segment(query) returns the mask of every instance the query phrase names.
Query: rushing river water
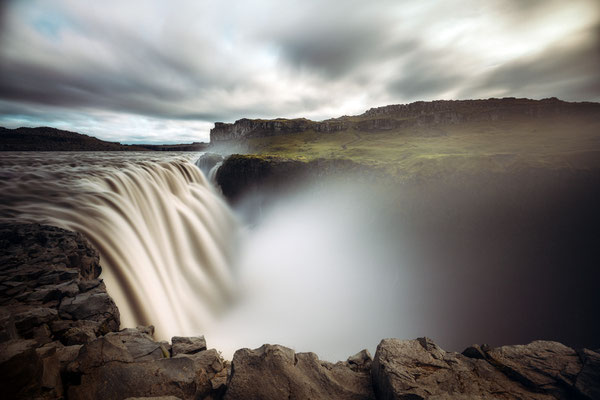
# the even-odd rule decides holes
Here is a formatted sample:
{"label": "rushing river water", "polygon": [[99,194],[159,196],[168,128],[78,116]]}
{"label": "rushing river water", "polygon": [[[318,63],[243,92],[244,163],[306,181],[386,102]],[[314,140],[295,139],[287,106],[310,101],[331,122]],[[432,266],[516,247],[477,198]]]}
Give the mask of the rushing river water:
{"label": "rushing river water", "polygon": [[[209,347],[216,347],[229,359],[237,348],[279,343],[332,360],[342,359],[366,347],[372,351],[383,337],[411,338],[428,335],[450,350],[460,350],[472,343],[509,344],[538,339],[554,339],[577,345],[597,346],[600,329],[597,319],[598,295],[594,289],[598,279],[598,213],[592,212],[597,196],[583,191],[573,202],[542,189],[515,193],[499,188],[485,194],[459,190],[451,192],[435,186],[398,204],[389,193],[340,182],[321,182],[317,189],[299,186],[295,192],[264,201],[247,197],[233,212],[194,164],[199,153],[1,153],[0,158],[0,218],[51,224],[84,233],[101,252],[102,277],[120,310],[123,328],[143,324],[155,324],[157,338],[169,340],[172,335],[206,335]],[[566,191],[574,194],[579,187],[590,188],[587,181]]]}

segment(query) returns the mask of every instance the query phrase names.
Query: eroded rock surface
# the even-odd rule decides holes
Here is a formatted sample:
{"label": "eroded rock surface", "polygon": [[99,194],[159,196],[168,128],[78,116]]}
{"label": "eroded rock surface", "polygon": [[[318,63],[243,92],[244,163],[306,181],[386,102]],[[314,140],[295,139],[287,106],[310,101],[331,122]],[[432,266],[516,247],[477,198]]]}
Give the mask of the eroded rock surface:
{"label": "eroded rock surface", "polygon": [[62,374],[67,364],[76,357],[81,345],[119,328],[119,311],[107,293],[104,284],[98,278],[101,271],[98,253],[82,235],[55,227],[32,224],[6,224],[0,224],[0,348],[0,379],[8,397],[33,398],[56,398],[63,395]]}
{"label": "eroded rock surface", "polygon": [[557,342],[543,341],[536,341],[527,345],[513,346],[505,346],[493,349],[486,346],[473,346],[467,349],[461,354],[444,351],[429,339],[421,338],[416,340],[385,339],[379,344],[373,363],[372,374],[375,391],[380,399],[469,399],[473,398],[480,399],[488,398],[499,399],[586,399],[594,399],[594,381],[600,381],[600,368],[590,368],[591,375],[583,378],[587,382],[585,391],[576,386],[577,379],[582,370],[583,364],[581,359],[575,351]]}
{"label": "eroded rock surface", "polygon": [[256,350],[244,349],[238,350],[234,355],[232,363],[232,373],[225,396],[226,400],[248,399],[374,399],[370,374],[370,358],[366,352],[350,358],[354,361],[340,362],[334,364],[320,360],[315,353],[296,353],[291,349],[277,345],[264,345]]}

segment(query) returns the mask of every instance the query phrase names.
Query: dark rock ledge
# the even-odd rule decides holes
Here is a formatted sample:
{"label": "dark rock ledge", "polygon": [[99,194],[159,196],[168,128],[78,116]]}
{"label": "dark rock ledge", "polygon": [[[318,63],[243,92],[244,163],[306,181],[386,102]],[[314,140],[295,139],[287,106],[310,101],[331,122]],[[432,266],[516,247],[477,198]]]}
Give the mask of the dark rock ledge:
{"label": "dark rock ledge", "polygon": [[3,398],[129,399],[134,398],[172,399],[517,399],[600,399],[600,352],[587,349],[576,351],[557,342],[537,341],[527,345],[493,348],[475,345],[468,348],[461,354],[444,351],[426,337],[413,340],[383,339],[373,357],[365,349],[344,362],[332,363],[321,361],[314,353],[296,353],[291,349],[277,345],[265,345],[255,350],[241,349],[236,352],[231,363],[223,360],[218,351],[207,348],[203,337],[190,338],[174,337],[171,344],[153,340],[153,326],[119,330],[119,313],[100,279],[99,254],[81,235],[54,227],[31,224],[0,224],[0,390]]}

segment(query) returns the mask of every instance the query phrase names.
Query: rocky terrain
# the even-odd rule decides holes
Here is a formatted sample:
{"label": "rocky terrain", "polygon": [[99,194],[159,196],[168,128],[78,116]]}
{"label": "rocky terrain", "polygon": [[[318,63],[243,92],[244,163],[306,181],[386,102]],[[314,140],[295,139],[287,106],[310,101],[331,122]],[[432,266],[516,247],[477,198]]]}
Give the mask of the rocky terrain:
{"label": "rocky terrain", "polygon": [[0,127],[0,151],[200,151],[206,148],[207,144],[201,143],[166,145],[150,145],[146,144],[138,145],[124,145],[120,143],[104,141],[90,136],[74,132],[66,131],[48,127],[26,128],[9,129]]}
{"label": "rocky terrain", "polygon": [[343,362],[332,363],[320,360],[314,353],[296,353],[291,349],[278,345],[265,345],[255,350],[243,349],[237,351],[231,362],[223,360],[216,349],[207,349],[204,337],[172,337],[171,343],[154,341],[152,327],[119,329],[119,313],[98,276],[101,270],[97,251],[79,234],[53,227],[34,224],[0,224],[0,319],[0,384],[4,398],[124,399],[129,398],[207,399],[459,399],[487,398],[502,399],[600,399],[600,352],[591,349],[575,350],[556,342],[538,341],[526,345],[495,347],[473,345],[460,354],[444,351],[426,337],[413,340],[383,339],[373,357],[365,349]]}
{"label": "rocky terrain", "polygon": [[211,144],[227,141],[237,141],[251,138],[275,136],[308,131],[323,133],[331,133],[350,130],[365,132],[398,130],[416,127],[433,127],[453,125],[470,122],[513,120],[523,118],[547,118],[577,116],[600,116],[600,103],[571,103],[552,98],[541,100],[505,98],[502,99],[474,100],[443,100],[427,102],[421,101],[415,103],[392,105],[370,109],[361,115],[353,116],[344,116],[319,122],[309,120],[304,118],[294,119],[241,119],[232,124],[217,122],[210,133]]}

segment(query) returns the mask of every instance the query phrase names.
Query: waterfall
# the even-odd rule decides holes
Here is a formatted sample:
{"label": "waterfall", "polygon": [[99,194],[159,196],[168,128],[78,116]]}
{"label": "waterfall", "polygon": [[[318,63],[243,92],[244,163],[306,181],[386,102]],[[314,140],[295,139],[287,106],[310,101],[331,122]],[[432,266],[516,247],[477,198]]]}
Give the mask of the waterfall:
{"label": "waterfall", "polygon": [[[157,339],[169,339],[174,335],[200,335],[230,303],[234,294],[235,284],[230,265],[236,229],[236,222],[223,200],[217,196],[200,170],[188,161],[178,160],[169,162],[142,162],[103,166],[99,172],[91,166],[85,174],[76,179],[71,176],[63,183],[65,170],[71,175],[77,172],[76,167],[63,170],[54,166],[21,174],[21,179],[6,183],[12,191],[7,205],[0,216],[12,216],[24,220],[49,224],[81,232],[97,247],[101,255],[102,276],[120,311],[122,325],[128,327],[143,324],[155,324]],[[44,185],[35,195],[34,185]]]}
{"label": "waterfall", "polygon": [[208,174],[208,178],[212,184],[216,182],[216,173],[223,163],[224,162],[220,161],[211,168]]}

